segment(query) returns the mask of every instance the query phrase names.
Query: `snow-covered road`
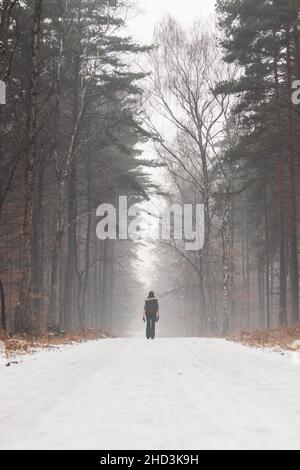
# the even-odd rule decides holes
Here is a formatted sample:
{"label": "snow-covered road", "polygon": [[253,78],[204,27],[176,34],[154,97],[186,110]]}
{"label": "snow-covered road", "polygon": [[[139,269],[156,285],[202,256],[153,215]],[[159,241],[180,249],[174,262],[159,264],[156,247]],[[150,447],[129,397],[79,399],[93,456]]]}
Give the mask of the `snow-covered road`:
{"label": "snow-covered road", "polygon": [[121,449],[125,450],[140,449],[300,449],[300,364],[289,354],[283,357],[276,353],[255,350],[221,340],[189,339],[159,339],[153,343],[140,339],[115,339],[87,343],[52,351],[46,351],[24,357],[21,363],[8,368],[0,364],[0,449]]}

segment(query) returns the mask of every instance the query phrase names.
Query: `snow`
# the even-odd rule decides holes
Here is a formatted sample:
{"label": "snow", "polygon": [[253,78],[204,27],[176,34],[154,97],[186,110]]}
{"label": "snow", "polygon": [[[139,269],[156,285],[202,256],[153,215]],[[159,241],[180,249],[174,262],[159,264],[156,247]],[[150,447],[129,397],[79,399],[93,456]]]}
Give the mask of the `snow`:
{"label": "snow", "polygon": [[0,367],[0,449],[88,449],[107,450],[158,449],[162,450],[181,449],[300,449],[300,357],[290,352],[283,356],[275,352],[251,349],[235,343],[211,339],[160,339],[153,341],[129,338],[95,341],[24,356],[20,363],[5,367],[3,360]]}

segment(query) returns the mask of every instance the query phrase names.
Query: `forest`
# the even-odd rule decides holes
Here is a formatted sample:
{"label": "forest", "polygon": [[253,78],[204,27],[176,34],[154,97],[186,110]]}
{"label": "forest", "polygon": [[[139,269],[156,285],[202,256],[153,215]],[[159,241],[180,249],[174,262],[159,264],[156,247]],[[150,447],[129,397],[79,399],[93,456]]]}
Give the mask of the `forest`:
{"label": "forest", "polygon": [[[161,316],[165,315],[164,334],[189,336],[228,335],[243,329],[281,327],[299,324],[300,106],[294,97],[300,75],[300,0],[216,0],[216,21],[203,23],[200,18],[189,26],[168,15],[156,26],[152,43],[139,43],[128,33],[127,24],[136,12],[130,0],[3,0],[0,4],[0,81],[5,84],[6,100],[0,108],[0,327],[8,334],[40,334],[101,329],[116,335],[126,335],[141,320],[144,297],[153,288],[160,300]],[[152,204],[204,204],[205,246],[199,251],[187,251],[175,240],[150,242],[126,240],[96,239],[97,207],[102,204],[118,205],[119,196],[127,196],[131,204],[138,204],[145,213]],[[155,273],[146,281],[140,273]]]}

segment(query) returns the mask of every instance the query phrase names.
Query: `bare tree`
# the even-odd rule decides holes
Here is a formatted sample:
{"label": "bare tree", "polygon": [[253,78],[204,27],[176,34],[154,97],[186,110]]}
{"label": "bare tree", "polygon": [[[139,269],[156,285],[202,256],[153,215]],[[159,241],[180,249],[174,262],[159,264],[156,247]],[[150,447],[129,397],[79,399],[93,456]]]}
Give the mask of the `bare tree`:
{"label": "bare tree", "polygon": [[[220,52],[216,46],[214,35],[205,32],[198,23],[189,31],[184,31],[174,19],[168,17],[157,30],[155,41],[160,46],[151,55],[153,73],[150,98],[156,117],[149,119],[152,130],[156,132],[158,143],[155,149],[171,175],[177,187],[183,189],[185,201],[203,203],[205,208],[205,246],[202,252],[198,254],[192,262],[198,274],[201,303],[201,310],[206,328],[216,329],[216,321],[213,305],[213,276],[211,258],[213,253],[211,242],[214,214],[213,194],[220,175],[217,147],[225,134],[224,125],[231,105],[229,96],[219,95],[214,92],[217,83],[228,77],[230,72],[220,61]],[[164,127],[159,124],[162,120]]]}

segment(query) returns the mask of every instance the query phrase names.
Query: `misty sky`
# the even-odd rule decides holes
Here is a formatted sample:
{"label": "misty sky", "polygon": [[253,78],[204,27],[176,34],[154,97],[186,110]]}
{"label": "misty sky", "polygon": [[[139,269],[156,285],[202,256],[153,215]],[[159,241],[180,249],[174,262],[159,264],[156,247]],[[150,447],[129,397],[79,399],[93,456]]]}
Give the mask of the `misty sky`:
{"label": "misty sky", "polygon": [[130,21],[130,32],[139,39],[147,42],[151,42],[155,25],[168,13],[186,23],[191,22],[195,19],[204,20],[213,15],[214,11],[215,0],[185,0],[184,3],[180,0],[135,0],[136,6],[142,12],[135,19]]}

